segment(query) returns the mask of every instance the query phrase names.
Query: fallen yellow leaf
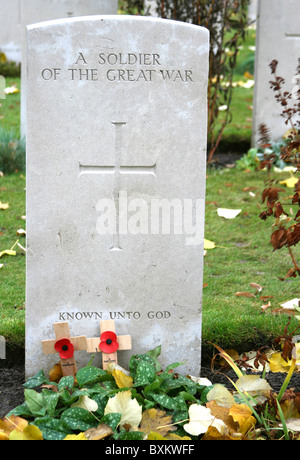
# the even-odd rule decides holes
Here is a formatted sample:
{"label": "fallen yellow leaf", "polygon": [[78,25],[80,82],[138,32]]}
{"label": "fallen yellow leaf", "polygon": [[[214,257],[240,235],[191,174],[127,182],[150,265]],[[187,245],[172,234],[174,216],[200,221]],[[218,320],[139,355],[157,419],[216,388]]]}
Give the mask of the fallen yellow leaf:
{"label": "fallen yellow leaf", "polygon": [[51,382],[55,382],[58,383],[63,376],[61,363],[58,363],[53,366],[54,367],[50,370],[49,375],[49,379]]}
{"label": "fallen yellow leaf", "polygon": [[63,439],[65,440],[80,440],[80,441],[84,440],[88,440],[85,435],[85,433],[80,433],[76,435],[70,435],[66,436],[67,437]]}
{"label": "fallen yellow leaf", "polygon": [[298,182],[298,178],[294,177],[291,177],[291,178],[281,181],[280,180],[280,184],[285,185],[289,188],[294,188],[295,186]]}
{"label": "fallen yellow leaf", "polygon": [[229,414],[233,419],[234,421],[238,423],[239,427],[238,433],[239,432],[245,435],[250,429],[254,427],[256,423],[256,419],[254,418],[252,414],[252,410],[245,404],[234,404],[229,410]]}
{"label": "fallen yellow leaf", "polygon": [[133,386],[133,379],[129,376],[128,376],[123,372],[117,369],[114,369],[112,373],[113,377],[114,377],[115,381],[119,388],[124,388],[128,387],[129,388]]}
{"label": "fallen yellow leaf", "polygon": [[22,434],[27,427],[28,425],[28,421],[20,417],[13,415],[9,416],[11,417],[5,417],[1,420],[0,421],[0,440],[9,440],[12,433],[13,432],[17,432]]}
{"label": "fallen yellow leaf", "polygon": [[1,252],[0,253],[0,259],[3,255],[16,256],[16,251],[12,250],[5,250]]}
{"label": "fallen yellow leaf", "polygon": [[25,429],[21,432],[18,430],[13,430],[9,436],[9,440],[31,440],[29,441],[36,440],[43,440],[42,433],[39,428],[33,425],[27,425]]}
{"label": "fallen yellow leaf", "polygon": [[213,242],[206,239],[204,239],[204,249],[212,249],[216,247],[216,244]]}
{"label": "fallen yellow leaf", "polygon": [[0,200],[0,208],[1,210],[5,210],[9,208],[9,204],[7,203],[2,203]]}

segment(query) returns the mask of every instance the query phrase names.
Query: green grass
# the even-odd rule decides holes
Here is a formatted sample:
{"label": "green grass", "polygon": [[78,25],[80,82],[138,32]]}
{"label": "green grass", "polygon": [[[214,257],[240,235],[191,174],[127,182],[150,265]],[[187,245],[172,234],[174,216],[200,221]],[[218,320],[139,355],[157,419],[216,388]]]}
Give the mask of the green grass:
{"label": "green grass", "polygon": [[[19,345],[24,343],[24,315],[25,293],[25,257],[24,252],[18,247],[14,247],[18,255],[12,256],[5,255],[0,258],[0,264],[4,265],[0,270],[0,334],[6,337],[7,341],[14,345]],[[17,232],[20,228],[25,228],[25,222],[22,218],[25,214],[25,176],[20,174],[0,177],[0,202],[9,204],[8,210],[0,210],[0,252],[11,248],[18,239]],[[20,244],[24,247],[24,237],[20,237]]]}
{"label": "green grass", "polygon": [[[281,281],[292,264],[288,251],[284,248],[274,252],[270,242],[272,220],[263,221],[257,216],[264,208],[261,202],[261,193],[264,187],[265,172],[248,173],[227,169],[219,171],[209,171],[207,179],[207,195],[205,233],[205,238],[216,243],[217,247],[207,251],[204,263],[204,282],[206,286],[203,291],[203,342],[210,341],[224,347],[246,348],[258,342],[263,345],[263,341],[283,332],[284,326],[287,322],[287,315],[273,315],[270,311],[280,307],[281,303],[299,296],[299,278],[293,278]],[[260,307],[268,302],[259,299],[260,295],[253,298],[235,296],[236,292],[249,292],[255,294],[255,289],[250,287],[250,283],[257,283],[263,287],[261,295],[272,296],[270,309],[263,313]],[[226,220],[217,215],[217,207],[243,210],[234,220]],[[257,187],[252,191],[256,196],[254,197],[242,190],[247,187]],[[285,178],[285,175],[273,173],[274,178]],[[296,258],[300,260],[299,246],[295,251]],[[290,194],[287,188],[286,197]],[[293,325],[298,324],[293,319]]]}
{"label": "green grass", "polygon": [[[13,94],[8,94],[5,99],[0,99],[0,128],[2,128],[9,131],[13,130],[19,137],[20,133],[20,93],[15,93]],[[6,87],[11,87],[15,84],[20,91],[21,85],[20,78],[16,78],[6,77]]]}
{"label": "green grass", "polygon": [[[250,147],[252,130],[253,96],[253,88],[245,88],[240,86],[236,86],[233,92],[232,101],[230,107],[230,112],[232,116],[231,122],[225,127],[219,149],[222,152],[230,151],[235,152],[242,152],[246,153],[247,149]],[[254,61],[255,51],[250,48],[255,46],[255,29],[248,29],[246,35],[245,41],[239,51],[233,81],[237,83],[241,81],[245,83],[249,79],[243,75],[247,72],[253,75],[254,69]],[[220,112],[215,129],[217,133],[220,128],[223,117]]]}
{"label": "green grass", "polygon": [[[216,243],[217,247],[208,251],[204,259],[204,283],[208,285],[203,290],[203,343],[210,341],[226,348],[246,349],[256,343],[262,344],[273,336],[282,333],[288,317],[281,315],[272,315],[270,311],[262,314],[261,307],[265,302],[259,300],[259,295],[254,298],[238,297],[234,293],[248,291],[254,294],[255,290],[248,285],[256,282],[264,288],[261,294],[271,296],[272,309],[278,308],[281,303],[299,296],[299,278],[280,281],[292,264],[286,249],[273,252],[270,242],[271,222],[259,220],[258,215],[263,208],[260,197],[264,182],[265,173],[245,173],[232,169],[216,170],[210,169],[207,175],[207,182],[205,238]],[[1,282],[0,287],[0,335],[5,336],[12,345],[20,345],[24,342],[25,260],[23,252],[17,248],[17,257],[3,256],[0,261],[4,266],[0,271]],[[0,201],[10,204],[9,210],[0,211],[0,252],[11,248],[17,239],[17,230],[26,224],[21,218],[25,213],[25,177],[19,174],[0,178]],[[217,215],[217,207],[243,210],[234,220],[226,220]],[[244,187],[258,187],[251,192],[257,195],[254,197],[243,191]],[[299,247],[294,254],[300,258]],[[24,246],[24,240],[20,239],[20,243]]]}

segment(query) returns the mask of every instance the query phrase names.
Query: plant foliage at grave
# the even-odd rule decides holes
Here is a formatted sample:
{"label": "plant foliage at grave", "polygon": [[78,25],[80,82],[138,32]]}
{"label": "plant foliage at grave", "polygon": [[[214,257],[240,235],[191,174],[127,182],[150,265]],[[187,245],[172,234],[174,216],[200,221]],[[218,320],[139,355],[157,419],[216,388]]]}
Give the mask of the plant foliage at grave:
{"label": "plant foliage at grave", "polygon": [[[262,202],[266,203],[267,209],[261,213],[259,217],[263,220],[273,217],[276,221],[272,224],[273,230],[271,237],[271,241],[274,251],[278,250],[284,247],[288,248],[293,264],[293,265],[288,271],[284,279],[299,276],[300,274],[300,267],[295,258],[292,247],[297,246],[300,241],[300,178],[292,175],[290,179],[276,183],[269,177],[262,195]],[[296,85],[291,93],[284,88],[285,80],[277,74],[278,61],[274,60],[270,63],[271,73],[273,77],[270,82],[270,86],[274,93],[275,98],[282,108],[281,115],[290,129],[286,141],[280,150],[281,154],[281,159],[286,163],[294,167],[296,173],[300,173],[300,85]],[[260,136],[259,143],[264,148],[270,146],[270,133],[268,127],[264,124],[259,125]],[[261,164],[261,168],[266,168],[269,172],[276,159],[275,154],[266,154]],[[285,192],[281,185],[285,185],[292,190],[291,195],[279,200],[280,193]],[[295,83],[300,74],[300,59],[299,57]]]}
{"label": "plant foliage at grave", "polygon": [[0,50],[0,75],[4,77],[20,77],[21,71],[21,64],[18,64],[12,61],[8,61],[6,55]]}
{"label": "plant foliage at grave", "polygon": [[[24,384],[25,402],[13,410],[0,421],[0,440],[157,440],[172,441],[195,440],[216,440],[299,439],[300,419],[299,392],[286,390],[291,378],[299,363],[299,345],[292,342],[296,328],[292,333],[288,332],[289,321],[283,333],[275,343],[281,350],[257,351],[253,366],[263,374],[247,375],[239,366],[250,367],[245,356],[240,360],[235,360],[225,351],[214,345],[223,361],[232,368],[238,378],[236,382],[231,382],[236,391],[230,391],[222,384],[212,384],[197,377],[181,375],[174,370],[183,363],[172,363],[163,370],[159,361],[161,346],[144,354],[136,354],[130,358],[128,371],[114,364],[106,370],[95,367],[91,363],[77,372],[76,379],[72,376],[62,377],[59,365],[54,366],[47,378],[42,370]],[[266,363],[277,372],[286,372],[287,376],[278,394],[273,392],[265,377]]]}
{"label": "plant foliage at grave", "polygon": [[[246,29],[249,24],[248,20],[247,11],[249,0],[193,0],[157,0],[156,12],[160,17],[194,24],[205,27],[210,31],[209,74],[208,87],[208,123],[207,130],[210,149],[207,161],[210,163],[221,140],[224,129],[232,119],[230,108],[233,90],[233,77],[239,49],[245,38]],[[219,110],[220,106],[227,106],[224,118],[218,130],[216,128],[216,123],[219,116]],[[134,0],[128,0],[127,5],[131,10],[142,12],[138,2]]]}
{"label": "plant foliage at grave", "polygon": [[5,174],[12,174],[18,172],[23,172],[25,169],[25,142],[19,139],[15,133],[8,131],[0,130],[0,171]]}

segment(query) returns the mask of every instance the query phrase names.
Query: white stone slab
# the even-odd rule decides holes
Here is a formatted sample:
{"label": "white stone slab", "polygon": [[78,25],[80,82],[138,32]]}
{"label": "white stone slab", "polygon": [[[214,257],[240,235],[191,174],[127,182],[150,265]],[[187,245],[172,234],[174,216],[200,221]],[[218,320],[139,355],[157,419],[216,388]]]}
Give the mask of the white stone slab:
{"label": "white stone slab", "polygon": [[157,11],[157,0],[144,0],[144,8],[147,13],[148,11],[148,14],[154,17],[158,17]]}
{"label": "white stone slab", "polygon": [[[61,20],[30,26],[28,30],[27,235],[26,358],[26,371],[29,376],[41,368],[48,369],[58,359],[43,356],[40,341],[53,338],[53,322],[68,321],[72,335],[98,336],[100,319],[115,319],[116,335],[132,335],[133,351],[120,352],[118,358],[121,365],[128,366],[128,359],[134,353],[142,353],[162,345],[161,363],[187,362],[180,370],[195,374],[199,373],[201,356],[201,315],[206,148],[208,54],[208,31],[200,27],[163,19],[123,16],[119,15]],[[77,363],[86,364],[91,356],[81,351]],[[119,225],[114,229],[115,220],[111,220],[108,209],[117,214]],[[164,206],[162,216],[157,220],[157,204]],[[179,215],[184,212],[185,222]]]}
{"label": "white stone slab", "polygon": [[25,38],[26,30],[26,25],[44,21],[67,17],[72,17],[98,14],[117,14],[118,8],[118,0],[24,0],[0,0],[0,50],[5,53],[8,59],[21,64],[22,58],[22,42]]}
{"label": "white stone slab", "polygon": [[286,89],[291,92],[295,85],[292,81],[296,71],[300,54],[300,9],[299,0],[260,0],[258,3],[258,15],[256,31],[256,47],[255,80],[253,108],[253,131],[252,144],[256,145],[259,137],[258,128],[260,123],[266,123],[271,130],[273,140],[279,140],[289,127],[285,125],[284,120],[280,115],[282,108],[274,99],[274,93],[270,88],[269,82],[272,78],[269,66],[270,62],[274,59],[279,60],[278,70],[277,74],[286,80]]}
{"label": "white stone slab", "polygon": [[251,20],[251,26],[256,27],[257,13],[258,4],[258,0],[250,0],[248,8],[248,18],[250,22]]}
{"label": "white stone slab", "polygon": [[22,40],[22,71],[21,94],[21,135],[26,138],[26,51],[26,26],[45,21],[66,18],[107,14],[117,14],[118,10],[118,0],[32,0],[19,0],[21,3]]}
{"label": "white stone slab", "polygon": [[20,63],[21,61],[21,0],[0,0],[0,51],[4,52],[8,60]]}

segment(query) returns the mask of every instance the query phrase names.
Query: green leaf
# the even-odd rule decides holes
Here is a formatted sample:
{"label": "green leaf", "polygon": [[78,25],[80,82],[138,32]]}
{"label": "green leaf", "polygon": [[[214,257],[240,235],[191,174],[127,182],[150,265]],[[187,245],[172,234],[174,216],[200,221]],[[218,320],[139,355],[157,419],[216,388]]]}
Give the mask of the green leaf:
{"label": "green leaf", "polygon": [[139,355],[133,355],[130,359],[129,364],[129,368],[131,377],[135,380],[135,376],[137,369],[138,366],[140,362],[147,362],[147,363],[152,365],[155,370],[156,368],[156,363],[154,359],[148,354],[146,353],[147,354]]}
{"label": "green leaf", "polygon": [[101,418],[100,423],[103,423],[109,426],[114,430],[116,430],[121,420],[122,414],[118,413],[110,413],[108,414],[107,414]]}
{"label": "green leaf", "polygon": [[46,413],[46,404],[43,395],[32,389],[25,389],[24,396],[25,394],[25,401],[28,408],[31,412],[33,416],[44,416]]}
{"label": "green leaf", "polygon": [[190,393],[194,395],[197,393],[198,389],[197,384],[190,379],[181,375],[178,376],[178,373],[176,376],[168,374],[163,382],[161,386],[161,389],[167,392],[174,389],[179,389],[177,388],[183,387]]}
{"label": "green leaf", "polygon": [[155,377],[152,383],[148,385],[144,388],[144,391],[145,393],[152,392],[160,388],[162,384],[163,380],[157,375],[155,375]]}
{"label": "green leaf", "polygon": [[55,386],[55,383],[51,382],[50,381],[45,375],[42,369],[36,375],[28,379],[22,386],[28,389],[31,389],[35,388],[44,384],[54,384]]}
{"label": "green leaf", "polygon": [[88,366],[81,369],[77,372],[76,377],[79,386],[82,387],[88,384],[90,384],[98,380],[100,376],[106,375],[107,373],[103,370],[92,366]]}
{"label": "green leaf", "polygon": [[61,391],[66,388],[68,389],[72,389],[75,381],[73,376],[65,376],[67,377],[62,377],[59,382],[58,386],[58,390]]}
{"label": "green leaf", "polygon": [[71,429],[77,431],[85,431],[89,429],[89,428],[93,428],[97,426],[98,422],[96,418],[88,411],[82,408],[76,407],[72,407],[67,409],[62,413],[61,418],[68,426]]}
{"label": "green leaf", "polygon": [[119,440],[143,440],[145,436],[145,433],[137,431],[135,432],[128,432],[124,430],[120,433],[114,436],[114,439]]}
{"label": "green leaf", "polygon": [[184,398],[180,395],[176,397],[171,397],[166,394],[160,393],[156,393],[152,392],[154,393],[148,393],[148,396],[150,396],[161,406],[170,410],[185,410],[186,406]]}
{"label": "green leaf", "polygon": [[6,417],[8,417],[11,415],[21,416],[26,418],[27,417],[32,417],[32,413],[31,412],[27,406],[26,403],[23,403],[23,404],[16,407],[7,414]]}
{"label": "green leaf", "polygon": [[46,411],[49,416],[54,416],[56,408],[60,395],[59,393],[55,392],[52,391],[47,394],[44,394],[44,401],[46,405]]}
{"label": "green leaf", "polygon": [[154,369],[152,362],[151,364],[145,361],[141,361],[138,365],[136,371],[136,375],[134,381],[135,386],[143,386],[151,384],[154,380],[155,378],[155,367]]}
{"label": "green leaf", "polygon": [[169,372],[169,371],[174,369],[184,364],[185,363],[180,362],[176,362],[174,363],[173,363],[167,366],[164,372],[165,374]]}
{"label": "green leaf", "polygon": [[207,399],[207,395],[214,386],[215,385],[209,385],[211,386],[204,387],[201,393],[201,395],[200,400],[202,404],[208,402]]}
{"label": "green leaf", "polygon": [[161,369],[161,365],[157,358],[161,353],[161,345],[154,349],[147,352],[147,353],[155,362],[156,372],[160,372],[162,368]]}
{"label": "green leaf", "polygon": [[39,418],[35,419],[34,424],[40,429],[43,434],[43,440],[63,440],[68,434],[72,433],[70,429],[66,423],[62,420],[55,419],[50,417]]}

